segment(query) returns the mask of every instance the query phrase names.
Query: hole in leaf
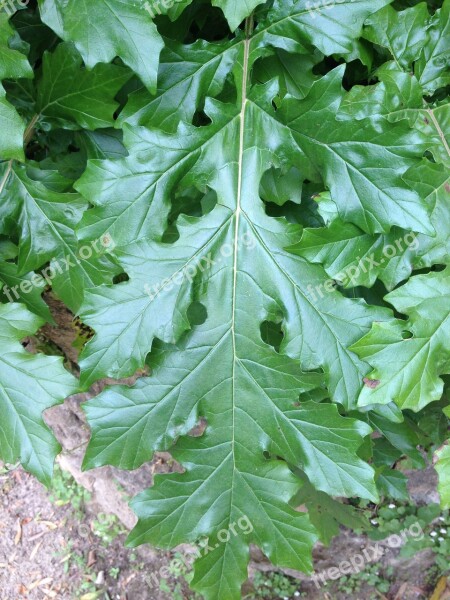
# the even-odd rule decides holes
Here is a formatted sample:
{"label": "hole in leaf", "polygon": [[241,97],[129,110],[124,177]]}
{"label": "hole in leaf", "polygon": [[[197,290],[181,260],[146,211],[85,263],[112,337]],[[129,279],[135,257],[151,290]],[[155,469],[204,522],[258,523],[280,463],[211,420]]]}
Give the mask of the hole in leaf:
{"label": "hole in leaf", "polygon": [[296,168],[292,168],[288,171],[284,173],[281,169],[271,168],[264,173],[261,179],[259,190],[260,197],[267,202],[274,203],[281,206],[290,201],[300,205],[302,199],[302,183],[303,179],[301,174]]}
{"label": "hole in leaf", "polygon": [[187,315],[189,322],[191,326],[198,326],[203,324],[206,320],[208,315],[207,310],[205,306],[199,302],[195,301],[189,307],[187,311]]}
{"label": "hole in leaf", "polygon": [[194,115],[192,122],[192,124],[196,127],[203,127],[211,124],[212,120],[206,114],[203,110],[197,110]]}
{"label": "hole in leaf", "polygon": [[405,340],[410,339],[414,337],[412,332],[407,330],[403,330],[405,331],[402,331],[402,338]]}
{"label": "hole in leaf", "polygon": [[156,465],[158,474],[177,473],[181,474],[186,472],[186,470],[179,462],[175,460],[169,452],[156,452],[153,459],[152,464]]}
{"label": "hole in leaf", "polygon": [[195,41],[200,38],[209,41],[218,41],[231,36],[231,33],[226,19],[222,10],[217,7],[208,6],[203,3],[198,3],[198,16],[195,12],[196,6],[190,7],[185,11],[187,14],[190,8],[194,16],[189,32],[188,38],[185,43]]}
{"label": "hole in leaf", "polygon": [[217,193],[213,190],[208,190],[205,195],[193,186],[173,195],[172,200],[172,207],[168,219],[168,226],[162,237],[162,243],[174,243],[180,238],[177,226],[177,219],[183,214],[188,216],[199,217],[203,216],[211,212],[217,203]]}
{"label": "hole in leaf", "polygon": [[122,283],[128,281],[130,279],[127,273],[123,272],[113,277],[113,284],[117,284]]}
{"label": "hole in leaf", "polygon": [[281,322],[275,322],[266,320],[262,323],[260,327],[261,335],[262,340],[267,344],[273,347],[277,353],[279,351],[282,341],[284,337],[284,333],[281,327]]}
{"label": "hole in leaf", "polygon": [[194,428],[189,431],[187,435],[191,437],[201,437],[204,433],[206,429],[208,424],[206,419],[203,416],[198,422]]}

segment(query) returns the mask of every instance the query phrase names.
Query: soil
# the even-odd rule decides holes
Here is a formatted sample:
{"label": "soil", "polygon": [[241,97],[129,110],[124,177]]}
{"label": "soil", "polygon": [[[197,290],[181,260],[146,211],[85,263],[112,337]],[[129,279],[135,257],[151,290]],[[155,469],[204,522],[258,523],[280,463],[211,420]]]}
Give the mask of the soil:
{"label": "soil", "polygon": [[150,588],[145,579],[153,569],[157,571],[170,560],[170,555],[153,551],[144,547],[132,550],[125,547],[125,535],[121,534],[113,541],[104,540],[93,532],[95,522],[98,517],[96,504],[88,504],[75,511],[72,505],[57,506],[51,501],[49,492],[32,476],[18,468],[0,476],[0,600],[41,600],[52,598],[59,600],[93,600],[97,598],[115,600],[169,600],[171,596]]}

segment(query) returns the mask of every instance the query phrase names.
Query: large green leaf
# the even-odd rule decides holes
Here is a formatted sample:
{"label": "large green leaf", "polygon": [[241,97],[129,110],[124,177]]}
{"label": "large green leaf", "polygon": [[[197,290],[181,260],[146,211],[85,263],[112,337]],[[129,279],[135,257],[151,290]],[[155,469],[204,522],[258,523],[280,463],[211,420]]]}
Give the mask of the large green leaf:
{"label": "large green leaf", "polygon": [[366,359],[376,369],[369,375],[374,385],[365,385],[358,402],[362,406],[379,403],[384,404],[394,401],[402,408],[418,411],[431,402],[441,398],[443,390],[443,382],[438,375],[450,373],[450,272],[448,266],[445,271],[419,275],[410,279],[406,284],[384,297],[401,313],[409,315],[409,321],[399,320],[387,323],[375,323],[371,332],[351,347],[362,358]]}
{"label": "large green leaf", "polygon": [[[164,548],[210,536],[214,550],[198,561],[194,584],[208,598],[237,598],[245,573],[249,541],[258,544],[273,562],[308,570],[308,551],[312,538],[306,519],[287,506],[299,483],[280,458],[304,470],[314,486],[331,494],[376,498],[372,469],[355,454],[370,429],[363,422],[341,417],[333,405],[299,401],[299,394],[324,387],[322,374],[300,372],[322,367],[332,398],[352,408],[368,368],[346,349],[376,320],[390,319],[389,310],[368,307],[363,301],[346,299],[335,289],[314,302],[307,288],[324,282],[325,271],[283,249],[299,238],[301,227],[268,216],[258,192],[263,175],[272,168],[288,169],[299,152],[288,128],[279,120],[271,102],[277,85],[249,86],[249,40],[239,50],[238,106],[208,99],[204,109],[212,124],[201,127],[181,123],[176,133],[138,127],[125,127],[128,157],[117,161],[92,161],[76,188],[98,206],[85,214],[82,236],[97,236],[107,224],[117,245],[116,255],[129,280],[113,286],[102,286],[88,292],[81,311],[82,319],[97,332],[81,356],[82,380],[85,386],[102,376],[125,377],[144,365],[148,352],[153,375],[132,387],[109,390],[85,407],[94,432],[85,466],[110,464],[133,469],[149,459],[155,449],[169,449],[186,472],[162,478],[133,503],[140,520],[130,539],[134,544],[149,541]],[[193,188],[216,193],[217,205],[201,217],[181,216],[176,222],[179,238],[173,243],[162,242],[172,199],[179,191]],[[246,514],[255,530],[246,537],[238,534],[222,545],[217,533]],[[264,321],[281,322],[284,336],[278,352],[262,339],[261,326]],[[202,416],[207,420],[206,430],[199,438],[186,435]],[[192,314],[193,306],[203,305],[203,319]]]}
{"label": "large green leaf", "polygon": [[[333,398],[346,405],[352,405],[366,368],[344,349],[375,318],[385,319],[381,310],[368,309],[363,303],[346,300],[333,290],[321,299],[314,298],[310,290],[326,281],[323,271],[282,250],[299,236],[300,229],[296,226],[286,227],[283,222],[266,217],[257,192],[264,169],[278,163],[282,146],[291,144],[289,133],[267,112],[264,98],[248,96],[243,117],[234,108],[209,101],[207,110],[213,120],[213,125],[199,129],[183,126],[176,135],[156,133],[142,128],[129,131],[127,145],[131,155],[121,161],[92,161],[77,187],[86,196],[101,202],[100,208],[87,212],[84,222],[88,223],[91,236],[99,237],[106,223],[110,224],[111,235],[118,245],[124,247],[118,254],[122,266],[131,279],[128,283],[108,289],[99,288],[88,294],[82,313],[84,320],[99,333],[88,345],[82,357],[83,381],[87,384],[102,376],[125,377],[143,365],[155,336],[171,344],[188,328],[186,311],[193,297],[192,281],[182,274],[197,269],[201,259],[210,255],[224,263],[220,250],[224,244],[233,244],[233,220],[237,209],[229,193],[230,183],[236,188],[242,118],[248,126],[243,133],[241,170],[246,174],[240,185],[246,186],[241,193],[249,216],[240,220],[239,240],[255,247],[249,254],[255,277],[259,265],[264,265],[259,278],[272,298],[284,294],[284,308],[277,309],[280,316],[286,318],[286,333],[282,349],[292,356],[300,358],[305,369],[313,369],[323,365],[328,375]],[[160,223],[172,188],[189,169],[192,179],[214,189],[220,198],[216,209],[200,221],[190,219],[180,222],[179,230],[184,234],[177,243],[169,245],[143,239],[129,246],[131,240],[153,234],[156,238],[162,235],[164,223]],[[324,356],[320,362],[315,347],[314,327],[322,331]],[[222,168],[217,169],[217,148],[227,148]],[[353,313],[352,321],[342,322],[341,315],[347,304]],[[158,147],[165,147],[164,165],[160,154],[154,151]],[[163,283],[175,277],[180,280],[174,287]],[[132,328],[122,318],[125,306]],[[257,130],[261,142],[254,147],[254,134]],[[253,169],[256,160],[261,164],[257,172]],[[114,225],[111,213],[119,215]],[[112,341],[105,347],[104,335]],[[145,220],[140,216],[144,209],[148,216]],[[232,274],[232,263],[228,260],[228,268]],[[272,152],[267,149],[269,136]],[[162,292],[154,294],[159,284]],[[133,215],[134,226],[128,215]]]}
{"label": "large green leaf", "polygon": [[149,14],[139,2],[125,2],[121,0],[92,0],[88,3],[77,0],[38,0],[42,19],[63,40],[73,42],[82,56],[87,67],[91,69],[100,62],[109,63],[118,55],[138,76],[152,93],[156,88],[156,84],[159,56],[163,46],[162,40]]}
{"label": "large green leaf", "polygon": [[44,425],[43,412],[75,389],[73,379],[51,358],[27,354],[19,342],[52,316],[41,295],[45,285],[94,330],[81,354],[81,384],[86,389],[100,379],[133,377],[135,384],[110,387],[84,405],[92,433],[83,466],[137,469],[159,451],[170,452],[179,467],[169,475],[155,477],[154,486],[132,501],[138,520],[129,542],[170,548],[185,542],[201,547],[191,585],[207,599],[237,600],[247,573],[250,543],[257,545],[276,565],[311,571],[311,549],[317,537],[328,544],[342,524],[360,529],[365,524],[341,497],[359,497],[376,503],[378,495],[407,500],[406,479],[395,467],[406,456],[412,468],[424,467],[423,451],[435,451],[443,506],[448,506],[448,463],[442,377],[450,371],[449,330],[450,264],[448,45],[449,0],[346,0],[314,2],[307,0],[136,0],[40,0],[21,7],[11,19],[0,17],[0,119],[6,132],[0,146],[0,224],[0,389],[6,418],[0,427],[1,460],[21,461],[47,484],[58,446]]}
{"label": "large green leaf", "polygon": [[3,461],[13,463],[19,459],[25,468],[35,475],[42,482],[49,485],[52,475],[54,458],[61,448],[43,420],[43,411],[63,401],[65,397],[77,392],[77,381],[64,369],[61,358],[39,355],[33,355],[25,351],[19,341],[27,335],[33,334],[44,322],[19,304],[0,305],[0,406],[2,413],[0,428],[0,456]]}

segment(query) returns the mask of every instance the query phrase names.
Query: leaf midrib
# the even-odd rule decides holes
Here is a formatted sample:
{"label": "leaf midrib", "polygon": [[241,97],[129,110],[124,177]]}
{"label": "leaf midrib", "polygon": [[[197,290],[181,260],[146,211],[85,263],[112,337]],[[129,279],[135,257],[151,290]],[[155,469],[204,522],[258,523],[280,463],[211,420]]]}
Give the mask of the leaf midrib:
{"label": "leaf midrib", "polygon": [[236,338],[236,311],[237,289],[238,251],[239,230],[241,211],[243,168],[247,97],[247,93],[249,74],[249,60],[251,39],[251,35],[253,28],[253,14],[246,19],[245,25],[246,37],[244,44],[244,50],[242,72],[242,98],[240,116],[239,147],[238,160],[238,177],[235,218],[235,225],[233,245],[233,275],[232,298],[232,317],[231,328],[232,350],[233,354],[232,359],[232,430],[231,451],[233,470],[230,499],[230,520],[231,518],[234,497],[234,480],[236,473],[235,440],[236,416],[236,392],[235,388],[237,355]]}

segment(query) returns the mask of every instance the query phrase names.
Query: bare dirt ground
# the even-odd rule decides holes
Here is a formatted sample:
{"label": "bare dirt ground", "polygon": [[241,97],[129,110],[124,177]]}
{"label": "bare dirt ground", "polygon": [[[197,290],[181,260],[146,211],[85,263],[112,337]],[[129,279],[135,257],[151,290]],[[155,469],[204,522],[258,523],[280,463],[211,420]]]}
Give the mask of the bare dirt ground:
{"label": "bare dirt ground", "polygon": [[130,550],[124,546],[125,534],[121,532],[114,540],[110,539],[122,529],[118,522],[114,524],[105,518],[99,520],[87,505],[78,507],[79,497],[75,496],[67,505],[57,506],[65,501],[58,498],[58,494],[51,494],[34,478],[19,468],[0,475],[0,600],[41,600],[52,598],[59,600],[92,600],[108,598],[112,600],[168,600],[171,596],[150,588],[146,582],[150,567],[154,569],[168,563],[170,557],[162,553],[155,560],[155,553],[149,549]]}

